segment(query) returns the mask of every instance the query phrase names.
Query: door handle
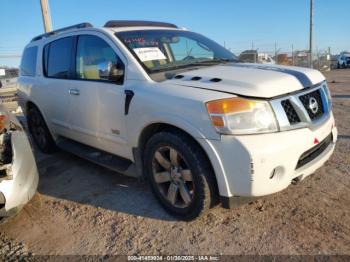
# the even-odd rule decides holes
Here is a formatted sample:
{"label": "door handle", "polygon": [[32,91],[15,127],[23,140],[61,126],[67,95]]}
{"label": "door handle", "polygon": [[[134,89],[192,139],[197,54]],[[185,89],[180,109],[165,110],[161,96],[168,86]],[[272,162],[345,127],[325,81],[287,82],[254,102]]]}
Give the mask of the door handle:
{"label": "door handle", "polygon": [[69,89],[69,94],[72,95],[80,95],[80,90],[76,89]]}

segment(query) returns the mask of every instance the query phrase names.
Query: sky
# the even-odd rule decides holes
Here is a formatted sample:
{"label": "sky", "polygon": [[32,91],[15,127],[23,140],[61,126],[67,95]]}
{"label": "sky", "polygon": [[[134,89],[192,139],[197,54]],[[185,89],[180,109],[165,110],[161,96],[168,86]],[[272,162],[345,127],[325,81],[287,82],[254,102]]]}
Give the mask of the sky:
{"label": "sky", "polygon": [[[135,0],[131,1],[113,0],[49,0],[53,28],[55,29],[83,22],[90,22],[96,27],[101,27],[106,21],[116,19],[164,21],[174,23],[189,30],[203,34],[228,48],[236,54],[247,49],[257,48],[262,52],[274,52],[275,45],[280,52],[291,52],[293,44],[294,50],[308,48],[309,26],[309,0],[171,0]],[[35,36],[44,32],[40,6],[40,0],[0,0],[0,65],[13,66],[18,66],[24,46]],[[326,50],[329,46],[333,55],[345,50],[350,50],[350,21],[349,17],[350,5],[350,0],[314,0],[315,4],[314,26],[314,46],[319,50]],[[12,58],[5,58],[9,54]]]}

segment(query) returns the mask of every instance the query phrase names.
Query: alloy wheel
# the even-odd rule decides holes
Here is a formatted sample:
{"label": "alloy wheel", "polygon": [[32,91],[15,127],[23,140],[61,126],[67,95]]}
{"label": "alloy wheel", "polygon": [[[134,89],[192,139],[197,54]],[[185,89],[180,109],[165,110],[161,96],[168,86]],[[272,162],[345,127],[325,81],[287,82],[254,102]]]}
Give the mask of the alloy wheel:
{"label": "alloy wheel", "polygon": [[188,164],[181,154],[175,149],[169,146],[165,146],[157,149],[155,152],[153,157],[152,168],[153,177],[159,191],[164,199],[174,206],[178,208],[186,208],[192,203],[195,190],[193,180],[193,176]]}

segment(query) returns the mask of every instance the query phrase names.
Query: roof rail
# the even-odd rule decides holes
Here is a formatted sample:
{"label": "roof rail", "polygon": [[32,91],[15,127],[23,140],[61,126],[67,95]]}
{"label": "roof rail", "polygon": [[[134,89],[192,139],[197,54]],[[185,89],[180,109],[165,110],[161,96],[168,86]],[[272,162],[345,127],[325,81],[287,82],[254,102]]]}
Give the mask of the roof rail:
{"label": "roof rail", "polygon": [[162,27],[175,28],[179,28],[174,24],[162,22],[147,21],[133,20],[111,20],[107,22],[106,22],[104,26],[105,27],[113,28],[114,27],[127,27],[146,26]]}
{"label": "roof rail", "polygon": [[89,28],[93,27],[90,23],[84,22],[86,23],[81,23],[74,25],[66,27],[52,31],[49,32],[44,34],[39,35],[33,38],[31,41],[32,42],[45,38],[49,37],[58,33],[66,31],[73,29]]}

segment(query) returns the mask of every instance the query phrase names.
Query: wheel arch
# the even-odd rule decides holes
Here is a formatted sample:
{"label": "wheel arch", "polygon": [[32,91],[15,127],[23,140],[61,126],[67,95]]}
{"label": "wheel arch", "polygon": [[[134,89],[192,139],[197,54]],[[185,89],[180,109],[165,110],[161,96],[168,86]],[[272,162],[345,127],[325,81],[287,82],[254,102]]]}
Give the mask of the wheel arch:
{"label": "wheel arch", "polygon": [[42,113],[38,106],[32,101],[31,102],[30,100],[26,102],[25,109],[26,113],[28,113],[31,108],[34,107],[35,107]]}
{"label": "wheel arch", "polygon": [[51,134],[51,135],[55,140],[55,136],[51,129],[51,127],[47,121],[46,115],[44,113],[36,103],[30,100],[28,100],[27,102],[26,100],[25,107],[25,114],[27,115],[30,109],[34,107],[38,110],[43,117],[45,122],[48,129]]}
{"label": "wheel arch", "polygon": [[133,149],[134,157],[138,167],[143,177],[143,171],[144,151],[148,140],[155,134],[163,131],[174,132],[179,132],[186,136],[193,141],[196,146],[200,149],[208,162],[213,173],[215,177],[215,187],[219,195],[220,189],[218,185],[218,176],[215,171],[214,166],[212,162],[204,148],[197,140],[196,138],[187,131],[174,125],[161,122],[157,122],[159,123],[154,123],[150,124],[143,129],[139,137],[138,142],[138,147]]}

